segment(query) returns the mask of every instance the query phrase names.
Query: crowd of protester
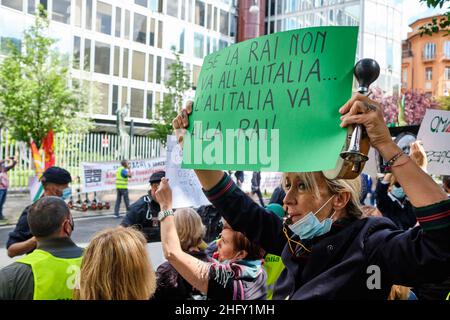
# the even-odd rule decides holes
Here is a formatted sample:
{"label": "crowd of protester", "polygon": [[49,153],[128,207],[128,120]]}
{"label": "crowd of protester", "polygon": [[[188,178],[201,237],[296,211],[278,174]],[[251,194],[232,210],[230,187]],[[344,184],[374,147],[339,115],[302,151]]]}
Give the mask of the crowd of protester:
{"label": "crowd of protester", "polygon": [[[365,127],[371,144],[390,165],[391,171],[378,178],[372,190],[372,178],[366,175],[350,180],[326,178],[322,172],[294,172],[284,173],[268,204],[264,201],[260,188],[261,174],[253,173],[251,193],[240,190],[245,178],[242,171],[236,171],[234,183],[231,174],[216,170],[194,170],[211,205],[196,209],[190,208],[173,209],[170,182],[162,171],[151,174],[149,192],[127,208],[127,213],[119,227],[103,230],[94,235],[86,249],[80,248],[70,239],[75,226],[68,206],[61,198],[71,179],[67,171],[57,167],[48,168],[41,179],[45,191],[42,198],[25,209],[8,241],[9,257],[25,255],[0,271],[0,299],[165,300],[363,299],[378,300],[446,299],[450,291],[450,177],[444,177],[440,187],[426,171],[426,155],[420,142],[413,143],[408,156],[392,141],[378,104],[363,95],[356,95],[340,109],[343,127],[357,123]],[[181,145],[184,130],[188,127],[193,104],[189,104],[172,122]],[[165,262],[158,266],[152,265],[145,245],[150,241],[161,241]],[[373,288],[368,285],[368,269],[378,265],[380,274]],[[127,175],[120,167],[121,193],[125,191]]]}

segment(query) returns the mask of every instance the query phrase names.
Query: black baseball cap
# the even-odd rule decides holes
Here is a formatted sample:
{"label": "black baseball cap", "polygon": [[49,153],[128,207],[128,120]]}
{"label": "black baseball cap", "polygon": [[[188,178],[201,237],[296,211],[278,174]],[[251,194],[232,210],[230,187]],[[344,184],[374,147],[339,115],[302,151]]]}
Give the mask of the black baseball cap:
{"label": "black baseball cap", "polygon": [[40,179],[41,183],[49,183],[62,184],[60,185],[66,184],[72,182],[71,176],[69,172],[68,171],[64,169],[59,167],[54,166],[45,170],[45,171]]}
{"label": "black baseball cap", "polygon": [[165,178],[165,171],[159,171],[154,173],[150,176],[149,183],[156,183],[161,181],[164,176]]}

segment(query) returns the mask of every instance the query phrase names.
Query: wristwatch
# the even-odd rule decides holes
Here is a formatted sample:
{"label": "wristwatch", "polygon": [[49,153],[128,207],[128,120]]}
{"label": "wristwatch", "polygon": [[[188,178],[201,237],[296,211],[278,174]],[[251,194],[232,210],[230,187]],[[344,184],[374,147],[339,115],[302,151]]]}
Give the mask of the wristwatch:
{"label": "wristwatch", "polygon": [[158,220],[161,221],[167,217],[167,216],[172,215],[174,214],[173,210],[163,210],[165,211],[160,211],[158,214]]}

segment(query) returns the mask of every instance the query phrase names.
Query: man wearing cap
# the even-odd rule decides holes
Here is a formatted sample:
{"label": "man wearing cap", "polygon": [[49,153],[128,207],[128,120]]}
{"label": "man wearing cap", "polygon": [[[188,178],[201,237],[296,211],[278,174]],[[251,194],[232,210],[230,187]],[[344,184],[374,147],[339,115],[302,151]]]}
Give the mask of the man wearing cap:
{"label": "man wearing cap", "polygon": [[142,196],[141,198],[131,205],[126,215],[120,224],[125,227],[136,226],[144,233],[148,242],[155,242],[160,241],[160,229],[158,217],[158,213],[160,212],[160,205],[155,199],[155,193],[159,186],[161,180],[165,175],[165,171],[160,171],[152,174],[149,181],[150,185],[150,189],[147,195]]}
{"label": "man wearing cap", "polygon": [[[36,239],[32,234],[29,227],[27,219],[28,214],[31,204],[25,208],[20,217],[14,230],[9,235],[7,243],[8,256],[12,258],[16,256],[32,252],[36,247],[37,243]],[[70,189],[68,186],[72,180],[69,172],[63,168],[57,167],[49,167],[43,174],[40,180],[43,186],[44,191],[43,196],[56,196],[64,199],[65,197],[70,196]]]}
{"label": "man wearing cap", "polygon": [[37,248],[32,252],[0,270],[0,300],[39,300],[72,299],[73,291],[77,284],[76,280],[79,273],[83,250],[70,239],[75,225],[67,204],[59,197],[47,196],[41,198],[30,207],[27,220],[30,228],[37,240]]}

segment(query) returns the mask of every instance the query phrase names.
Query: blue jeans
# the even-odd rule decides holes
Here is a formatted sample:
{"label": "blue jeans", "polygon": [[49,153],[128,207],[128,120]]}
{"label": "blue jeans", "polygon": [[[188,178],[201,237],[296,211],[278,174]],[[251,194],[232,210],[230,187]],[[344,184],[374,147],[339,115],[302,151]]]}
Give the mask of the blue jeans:
{"label": "blue jeans", "polygon": [[2,219],[4,218],[3,213],[3,206],[6,200],[7,190],[8,189],[0,189],[0,219]]}
{"label": "blue jeans", "polygon": [[127,212],[128,211],[129,207],[129,201],[128,190],[126,189],[115,189],[117,190],[117,194],[115,208],[114,212],[115,216],[119,216],[120,205],[121,203],[121,199],[123,196],[126,208]]}

